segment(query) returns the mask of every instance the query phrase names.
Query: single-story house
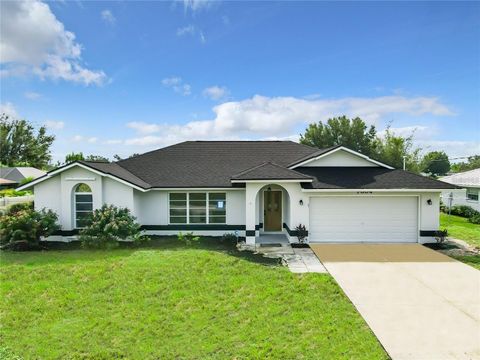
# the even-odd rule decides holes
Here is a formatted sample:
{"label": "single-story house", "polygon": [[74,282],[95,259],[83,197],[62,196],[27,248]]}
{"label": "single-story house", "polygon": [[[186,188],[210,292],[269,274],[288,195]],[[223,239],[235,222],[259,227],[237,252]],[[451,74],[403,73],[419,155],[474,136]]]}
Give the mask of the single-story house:
{"label": "single-story house", "polygon": [[480,168],[450,175],[440,178],[441,181],[455,185],[461,188],[443,191],[441,196],[444,204],[448,207],[456,205],[466,205],[480,211],[479,192],[480,194]]}
{"label": "single-story house", "polygon": [[188,141],[113,163],[77,161],[58,168],[22,187],[34,189],[35,208],[48,208],[58,213],[62,229],[58,235],[70,238],[85,224],[85,218],[90,212],[106,203],[129,208],[147,233],[165,235],[188,231],[201,235],[218,235],[235,232],[253,245],[263,233],[283,233],[292,242],[296,242],[296,228],[300,223],[306,226],[309,242],[430,242],[439,228],[439,210],[440,192],[457,186],[397,169],[342,146],[320,149],[288,141]]}
{"label": "single-story house", "polygon": [[35,179],[39,177],[44,176],[46,172],[33,167],[0,167],[0,188],[14,188],[18,186],[21,182],[27,178],[31,178]]}

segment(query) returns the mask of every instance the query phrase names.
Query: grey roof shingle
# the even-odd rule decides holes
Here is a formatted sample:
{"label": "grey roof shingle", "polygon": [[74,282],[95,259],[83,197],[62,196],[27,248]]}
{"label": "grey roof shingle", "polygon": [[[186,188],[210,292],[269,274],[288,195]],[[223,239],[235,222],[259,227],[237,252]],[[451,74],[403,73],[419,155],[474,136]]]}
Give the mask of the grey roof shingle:
{"label": "grey roof shingle", "polygon": [[300,173],[294,170],[289,169],[274,163],[267,162],[249,169],[233,176],[232,175],[232,180],[266,180],[270,179],[285,180],[312,180],[311,177]]}
{"label": "grey roof shingle", "polygon": [[163,188],[178,187],[232,187],[231,180],[233,175],[267,162],[273,162],[284,167],[298,159],[304,157],[317,151],[317,149],[289,141],[188,141],[150,152],[131,158],[119,161],[119,165],[149,184],[153,187]]}
{"label": "grey roof shingle", "polygon": [[313,183],[302,184],[302,188],[325,189],[453,189],[458,187],[447,183],[398,169],[388,169],[381,167],[299,167],[294,170],[314,178]]}
{"label": "grey roof shingle", "polygon": [[80,163],[104,173],[112,175],[118,178],[128,182],[132,184],[145,189],[152,187],[147,183],[133,174],[116,163],[101,162],[83,161],[77,161]]}

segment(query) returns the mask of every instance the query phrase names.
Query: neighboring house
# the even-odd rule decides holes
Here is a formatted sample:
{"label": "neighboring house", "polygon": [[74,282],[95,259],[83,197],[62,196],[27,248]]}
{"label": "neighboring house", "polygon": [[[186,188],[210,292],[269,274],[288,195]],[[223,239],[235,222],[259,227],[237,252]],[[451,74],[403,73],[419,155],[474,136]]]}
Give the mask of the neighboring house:
{"label": "neighboring house", "polygon": [[480,168],[469,171],[454,174],[440,178],[440,180],[460,187],[463,189],[455,189],[442,192],[442,202],[448,207],[455,205],[466,205],[470,206],[480,212],[479,191],[480,193]]}
{"label": "neighboring house", "polygon": [[291,242],[296,242],[296,225],[306,225],[309,242],[426,242],[434,240],[434,233],[439,227],[439,203],[441,190],[457,188],[453,185],[390,167],[352,150],[339,146],[321,150],[289,141],[188,141],[113,163],[79,161],[65,165],[20,188],[34,188],[36,208],[50,208],[59,214],[62,230],[58,235],[71,238],[85,223],[84,219],[90,212],[106,203],[129,208],[148,233],[165,235],[188,231],[201,235],[220,235],[235,231],[252,245],[263,233],[284,233]]}
{"label": "neighboring house", "polygon": [[35,179],[45,175],[47,172],[40,170],[33,167],[0,167],[0,187],[5,188],[13,188],[18,186],[24,179],[31,177]]}

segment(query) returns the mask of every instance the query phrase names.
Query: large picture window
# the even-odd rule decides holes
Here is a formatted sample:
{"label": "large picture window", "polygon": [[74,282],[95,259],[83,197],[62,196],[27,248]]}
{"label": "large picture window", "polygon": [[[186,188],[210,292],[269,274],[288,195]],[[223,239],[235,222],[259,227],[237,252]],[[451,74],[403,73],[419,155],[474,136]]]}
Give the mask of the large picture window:
{"label": "large picture window", "polygon": [[191,193],[170,193],[169,200],[170,210],[170,224],[226,224],[226,193],[202,192],[193,192]]}
{"label": "large picture window", "polygon": [[75,186],[74,196],[74,200],[75,212],[74,210],[75,218],[75,228],[84,228],[88,223],[90,216],[93,211],[93,198],[91,188],[86,184],[82,183]]}

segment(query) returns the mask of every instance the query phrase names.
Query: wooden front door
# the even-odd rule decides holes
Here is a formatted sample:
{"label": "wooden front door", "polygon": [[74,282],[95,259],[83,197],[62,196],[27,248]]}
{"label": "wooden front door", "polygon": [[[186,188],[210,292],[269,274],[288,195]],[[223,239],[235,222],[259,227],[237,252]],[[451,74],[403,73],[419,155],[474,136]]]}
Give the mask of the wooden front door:
{"label": "wooden front door", "polygon": [[282,191],[264,191],[264,231],[282,231]]}

